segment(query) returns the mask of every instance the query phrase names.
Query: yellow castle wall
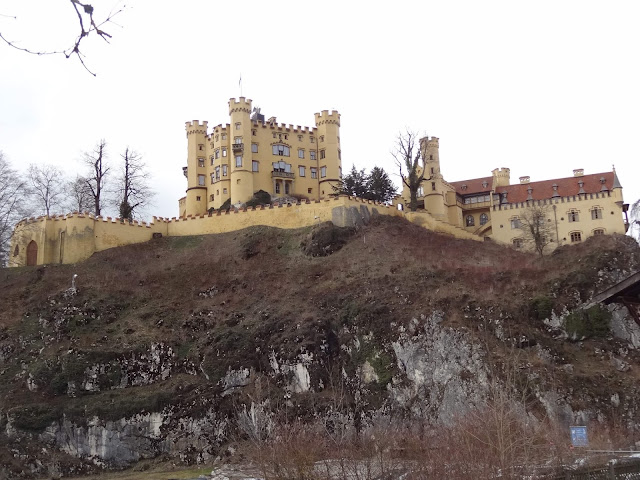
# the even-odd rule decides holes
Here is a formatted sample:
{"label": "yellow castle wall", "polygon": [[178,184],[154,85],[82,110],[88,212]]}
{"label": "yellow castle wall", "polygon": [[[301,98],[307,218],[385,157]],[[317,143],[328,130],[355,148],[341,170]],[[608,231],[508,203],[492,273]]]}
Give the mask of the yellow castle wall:
{"label": "yellow castle wall", "polygon": [[[26,266],[26,246],[33,239],[38,245],[38,255],[37,264],[54,263],[75,263],[89,258],[93,253],[115,247],[148,241],[157,233],[167,236],[179,236],[224,233],[258,225],[292,229],[329,221],[339,226],[352,225],[360,221],[355,217],[376,214],[405,217],[409,220],[428,229],[462,238],[479,239],[463,230],[437,220],[426,212],[402,212],[393,207],[350,197],[340,196],[320,201],[268,208],[249,209],[218,214],[174,219],[154,218],[154,222],[149,224],[135,222],[131,224],[89,215],[73,214],[63,217],[30,219],[19,223],[15,229],[9,266]],[[18,254],[12,255],[17,244]]]}
{"label": "yellow castle wall", "polygon": [[[572,243],[571,232],[580,232],[582,241],[589,237],[594,235],[594,230],[603,230],[605,234],[625,234],[622,209],[623,202],[621,189],[617,188],[609,192],[563,197],[537,202],[547,210],[546,214],[550,222],[554,241],[546,248],[549,252],[558,246]],[[492,238],[500,242],[512,245],[514,239],[524,237],[521,229],[511,227],[511,220],[525,214],[530,202],[514,204],[498,205],[491,208],[490,215],[492,226]],[[602,218],[592,219],[591,211],[596,207],[602,209]],[[570,222],[568,213],[573,210],[578,213],[578,221]],[[556,224],[557,226],[557,235],[560,241],[556,243]]]}

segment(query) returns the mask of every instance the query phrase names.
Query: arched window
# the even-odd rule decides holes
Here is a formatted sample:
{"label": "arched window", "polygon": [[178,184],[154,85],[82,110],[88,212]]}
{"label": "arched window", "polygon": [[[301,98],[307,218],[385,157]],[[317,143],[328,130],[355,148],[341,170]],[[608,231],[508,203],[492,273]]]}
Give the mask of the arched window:
{"label": "arched window", "polygon": [[466,226],[474,226],[475,224],[474,218],[473,215],[467,215],[466,218]]}
{"label": "arched window", "polygon": [[19,255],[19,246],[17,245],[16,244],[13,255],[14,257]]}
{"label": "arched window", "polygon": [[488,220],[488,216],[486,213],[482,213],[480,216],[480,224],[481,226],[486,224],[487,223],[489,219]]}

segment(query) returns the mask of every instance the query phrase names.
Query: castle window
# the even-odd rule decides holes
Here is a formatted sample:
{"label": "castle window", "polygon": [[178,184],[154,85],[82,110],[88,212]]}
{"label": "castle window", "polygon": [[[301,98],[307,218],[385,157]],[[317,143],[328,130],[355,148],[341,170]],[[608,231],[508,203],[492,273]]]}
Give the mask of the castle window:
{"label": "castle window", "polygon": [[322,166],[320,170],[321,170],[321,178],[325,178],[326,176],[326,166]]}
{"label": "castle window", "polygon": [[603,218],[602,208],[601,210],[599,207],[596,207],[591,210],[591,216],[592,220],[601,219]]}
{"label": "castle window", "polygon": [[222,149],[222,157],[227,157],[227,149],[228,148],[224,147]]}
{"label": "castle window", "polygon": [[423,197],[424,195],[424,191],[423,186],[418,187],[418,188],[416,193],[417,197]]}
{"label": "castle window", "polygon": [[216,149],[215,152],[215,158],[217,159],[219,158],[220,150],[221,149]]}
{"label": "castle window", "polygon": [[290,184],[289,182],[285,182],[285,194],[288,195],[290,194]]}
{"label": "castle window", "polygon": [[316,159],[316,151],[312,150],[310,152],[310,160],[315,161]]}
{"label": "castle window", "polygon": [[17,245],[16,244],[13,255],[14,257],[19,255],[19,246]]}
{"label": "castle window", "polygon": [[226,140],[227,138],[227,136],[224,132],[222,135],[222,140]]}
{"label": "castle window", "polygon": [[258,172],[259,170],[259,162],[257,161],[252,161],[252,171],[254,172]]}
{"label": "castle window", "polygon": [[482,183],[482,187],[485,188],[489,187],[488,186],[488,182],[484,181]]}
{"label": "castle window", "polygon": [[581,242],[582,238],[581,237],[581,232],[571,232],[570,234],[570,238],[572,243]]}
{"label": "castle window", "polygon": [[277,136],[276,132],[273,132],[272,135],[274,139],[278,137]]}
{"label": "castle window", "polygon": [[254,143],[251,144],[251,149],[252,153],[258,153],[258,144]]}
{"label": "castle window", "polygon": [[488,216],[486,213],[482,213],[480,216],[480,224],[481,226],[486,224],[487,222],[488,224]]}
{"label": "castle window", "polygon": [[312,167],[310,169],[311,174],[311,178],[313,179],[317,179],[317,169]]}
{"label": "castle window", "polygon": [[568,212],[568,222],[578,222],[579,220],[579,216],[578,211],[572,210]]}
{"label": "castle window", "polygon": [[342,178],[342,168],[341,166],[337,167],[339,168],[339,178]]}
{"label": "castle window", "polygon": [[467,227],[476,225],[475,224],[475,223],[473,215],[467,215],[466,218],[466,225]]}
{"label": "castle window", "polygon": [[210,197],[210,201],[213,202],[215,197],[214,198],[214,194],[211,194]]}
{"label": "castle window", "polygon": [[211,156],[210,159],[210,163],[213,167],[214,163],[214,156]]}
{"label": "castle window", "polygon": [[299,176],[301,177],[305,177],[305,166],[299,166]]}
{"label": "castle window", "polygon": [[203,158],[198,158],[198,166],[200,167],[204,167],[205,165],[205,159]]}
{"label": "castle window", "polygon": [[326,155],[326,154],[325,150],[320,150],[320,159],[325,159]]}
{"label": "castle window", "polygon": [[523,244],[523,240],[520,238],[514,238],[512,241],[514,248],[518,249],[522,248]]}
{"label": "castle window", "polygon": [[219,166],[215,168],[215,176],[216,180],[220,180],[220,168]]}
{"label": "castle window", "polygon": [[235,158],[235,166],[238,167],[242,167],[242,157],[241,155],[237,155]]}
{"label": "castle window", "polygon": [[201,196],[196,196],[196,201],[201,201]]}
{"label": "castle window", "polygon": [[308,194],[312,194],[312,188],[308,188]]}
{"label": "castle window", "polygon": [[432,189],[432,191],[436,191],[436,183],[434,182],[431,183]]}
{"label": "castle window", "polygon": [[286,157],[290,156],[290,150],[288,146],[280,144],[274,144],[272,147],[272,151],[273,155],[288,156]]}
{"label": "castle window", "polygon": [[291,164],[288,164],[283,161],[278,161],[280,162],[274,162],[272,163],[273,169],[273,171],[278,172],[282,172],[291,173]]}
{"label": "castle window", "polygon": [[204,149],[204,144],[198,144],[198,149],[199,151],[203,151]]}
{"label": "castle window", "polygon": [[241,136],[238,136],[234,137],[234,143],[237,145],[241,145],[243,142],[243,138]]}
{"label": "castle window", "polygon": [[220,193],[220,191],[218,190],[216,190],[216,195],[219,195]]}
{"label": "castle window", "polygon": [[314,137],[312,136],[310,136],[310,143],[314,143],[315,141]]}
{"label": "castle window", "polygon": [[304,152],[305,154],[304,149],[298,149],[298,158],[304,159],[305,157]]}
{"label": "castle window", "polygon": [[235,128],[236,130],[240,130],[241,126],[241,124],[242,123],[239,122],[235,123]]}
{"label": "castle window", "polygon": [[252,132],[252,136],[256,136],[257,134],[257,130],[253,129]]}
{"label": "castle window", "polygon": [[341,161],[341,150],[338,150],[338,157]]}
{"label": "castle window", "polygon": [[431,167],[430,170],[430,172],[433,176],[434,172],[434,167]]}
{"label": "castle window", "polygon": [[226,194],[228,193],[228,189],[227,188],[223,188],[223,194],[227,195]]}
{"label": "castle window", "polygon": [[604,229],[595,229],[593,232],[593,234],[594,236],[599,235],[604,235],[605,232]]}
{"label": "castle window", "polygon": [[430,160],[433,160],[433,156],[434,155],[430,154]]}
{"label": "castle window", "polygon": [[298,141],[302,142],[301,141],[303,140],[303,136],[302,135],[298,135]]}
{"label": "castle window", "polygon": [[280,183],[278,182],[276,182],[275,187],[275,192],[276,194],[280,194]]}
{"label": "castle window", "polygon": [[319,138],[319,140],[321,143],[324,142],[324,137],[322,134]]}
{"label": "castle window", "polygon": [[521,228],[521,224],[520,219],[516,217],[510,220],[511,228],[512,229],[517,229]]}
{"label": "castle window", "polygon": [[285,140],[288,140],[288,134],[285,134],[284,137]]}
{"label": "castle window", "polygon": [[198,185],[203,186],[205,185],[205,175],[198,175]]}
{"label": "castle window", "polygon": [[218,142],[219,140],[219,135],[216,134],[215,137],[215,141]]}
{"label": "castle window", "polygon": [[215,174],[213,173],[210,174],[211,184],[215,183]]}
{"label": "castle window", "polygon": [[222,165],[222,174],[225,178],[228,174],[228,166],[226,165]]}

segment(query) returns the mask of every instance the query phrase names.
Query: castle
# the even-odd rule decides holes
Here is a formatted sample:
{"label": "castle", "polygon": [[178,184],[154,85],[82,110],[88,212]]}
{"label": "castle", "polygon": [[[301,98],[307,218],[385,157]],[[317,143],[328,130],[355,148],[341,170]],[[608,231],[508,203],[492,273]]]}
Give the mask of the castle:
{"label": "castle", "polygon": [[238,207],[250,200],[255,192],[261,190],[269,193],[272,198],[291,197],[300,199],[321,200],[334,192],[333,186],[341,179],[340,116],[338,111],[315,113],[315,126],[311,128],[277,123],[275,117],[265,118],[258,108],[252,109],[252,100],[241,97],[229,101],[230,124],[215,126],[209,134],[206,121],[201,123],[196,120],[186,123],[188,149],[187,164],[182,170],[187,179],[186,196],[179,200],[179,216],[202,215],[212,209],[217,209],[227,202]]}
{"label": "castle", "polygon": [[[420,139],[420,146],[423,164],[424,179],[418,192],[419,211],[427,212],[436,219],[461,228],[474,235],[493,240],[519,248],[525,247],[528,239],[522,224],[534,207],[541,211],[546,225],[544,231],[550,236],[545,242],[550,250],[564,244],[580,242],[593,235],[625,233],[628,227],[627,205],[623,201],[622,187],[615,171],[585,175],[584,169],[574,169],[572,177],[532,182],[528,176],[520,177],[518,184],[510,184],[510,168],[493,169],[491,176],[447,183],[441,174],[439,155],[439,139],[435,137]],[[410,190],[405,185],[401,194],[393,203],[409,205]]]}
{"label": "castle", "polygon": [[[406,186],[391,206],[345,196],[335,196],[333,187],[342,177],[338,111],[315,113],[315,127],[303,127],[276,123],[275,116],[266,120],[258,109],[252,109],[251,100],[241,97],[229,101],[230,124],[216,126],[208,133],[207,122],[187,121],[187,166],[182,168],[187,180],[186,196],[179,200],[179,218],[154,217],[152,222],[126,222],[120,219],[76,212],[67,215],[26,219],[17,224],[12,237],[9,266],[75,263],[89,258],[92,254],[109,248],[148,241],[154,237],[196,235],[229,232],[256,225],[284,228],[298,228],[329,220],[339,226],[360,225],[376,214],[403,217],[428,229],[462,238],[480,241],[490,239],[519,248],[526,246],[520,221],[532,207],[544,208],[551,249],[566,243],[579,242],[592,235],[625,233],[628,223],[622,219],[629,206],[623,202],[621,186],[615,171],[588,175],[578,168],[573,177],[535,182],[521,176],[519,184],[511,185],[509,168],[494,169],[491,176],[451,183],[444,180],[440,170],[438,137],[427,137],[420,140],[424,179],[418,193],[419,207],[416,212],[408,212],[409,192]],[[246,203],[259,189],[269,193],[271,197],[282,201],[275,205],[247,208]],[[232,206],[231,210],[220,210],[225,203]]]}

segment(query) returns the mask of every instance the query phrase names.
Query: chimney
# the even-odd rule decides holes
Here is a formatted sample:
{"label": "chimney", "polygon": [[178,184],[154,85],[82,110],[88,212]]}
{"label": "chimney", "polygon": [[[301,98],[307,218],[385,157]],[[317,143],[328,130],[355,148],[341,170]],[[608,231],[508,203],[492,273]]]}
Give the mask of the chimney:
{"label": "chimney", "polygon": [[530,176],[523,176],[519,177],[520,184],[526,184],[530,183]]}
{"label": "chimney", "polygon": [[573,172],[574,177],[579,177],[584,176],[584,169],[580,168],[578,169],[574,169]]}

